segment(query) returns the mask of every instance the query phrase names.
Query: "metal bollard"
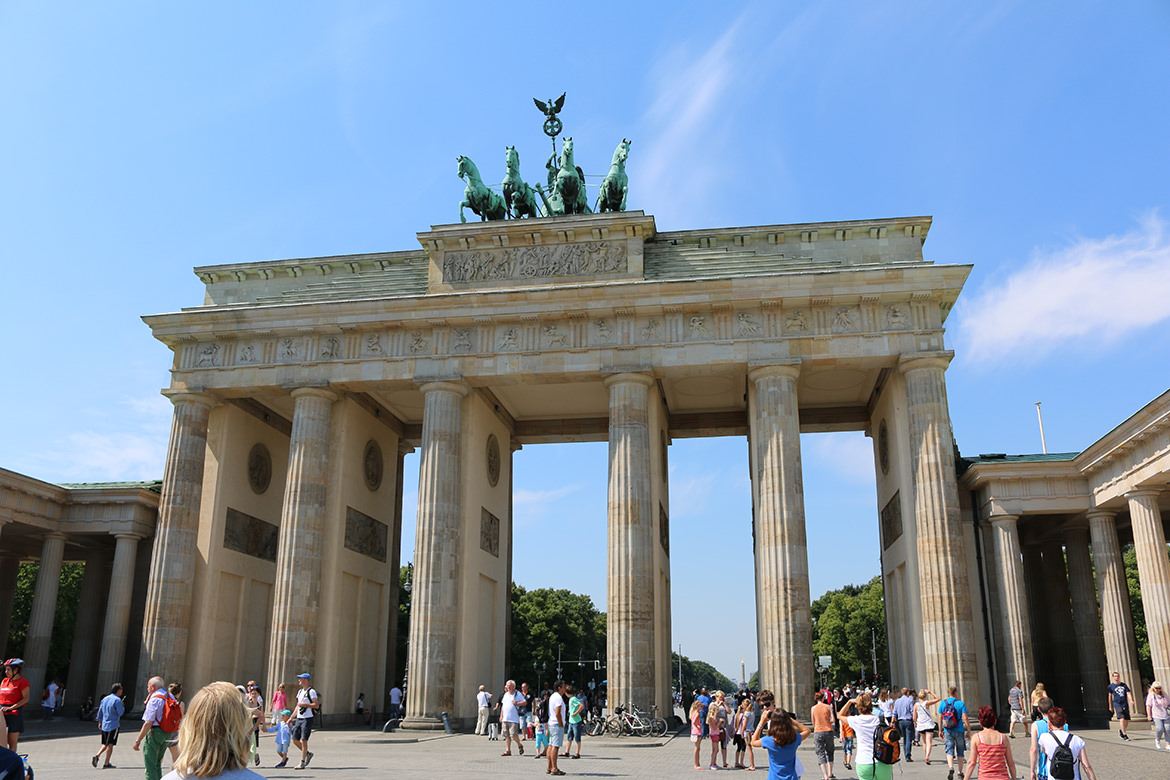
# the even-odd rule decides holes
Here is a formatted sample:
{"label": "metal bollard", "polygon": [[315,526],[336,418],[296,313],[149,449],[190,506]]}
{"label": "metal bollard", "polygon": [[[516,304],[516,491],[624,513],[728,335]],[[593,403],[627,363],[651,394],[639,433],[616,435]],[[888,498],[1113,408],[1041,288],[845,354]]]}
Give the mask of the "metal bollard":
{"label": "metal bollard", "polygon": [[448,713],[444,711],[441,713],[441,717],[444,727],[446,734],[450,735],[453,734],[453,731]]}

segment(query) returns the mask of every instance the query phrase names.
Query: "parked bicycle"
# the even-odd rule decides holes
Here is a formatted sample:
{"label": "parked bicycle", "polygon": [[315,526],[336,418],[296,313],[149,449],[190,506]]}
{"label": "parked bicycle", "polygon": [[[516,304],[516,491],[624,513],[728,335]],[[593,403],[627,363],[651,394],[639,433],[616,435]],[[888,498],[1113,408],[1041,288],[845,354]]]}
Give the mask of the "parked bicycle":
{"label": "parked bicycle", "polygon": [[656,716],[658,706],[653,706],[649,714],[640,712],[632,704],[628,704],[624,707],[616,707],[614,713],[606,722],[606,731],[613,736],[619,736],[630,735],[642,737],[652,736],[660,737],[665,735],[668,727],[666,721]]}

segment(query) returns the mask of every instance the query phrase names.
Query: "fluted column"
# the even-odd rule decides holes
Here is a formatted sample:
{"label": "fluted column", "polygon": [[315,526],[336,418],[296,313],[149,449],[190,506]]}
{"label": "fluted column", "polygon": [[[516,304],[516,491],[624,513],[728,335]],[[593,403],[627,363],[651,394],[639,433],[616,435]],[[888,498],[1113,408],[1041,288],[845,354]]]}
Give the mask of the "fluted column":
{"label": "fluted column", "polygon": [[953,439],[946,396],[945,370],[953,355],[950,351],[904,356],[897,366],[905,377],[909,421],[921,608],[927,682],[932,690],[945,691],[950,684],[958,685],[960,695],[973,696],[979,691],[969,582],[956,480]]}
{"label": "fluted column", "polygon": [[272,690],[283,681],[295,691],[295,674],[314,671],[317,646],[322,554],[327,493],[328,461],[332,407],[337,398],[336,394],[324,388],[297,388],[291,392],[294,410],[277,554],[272,623],[268,655],[267,683]]}
{"label": "fluted column", "polygon": [[[1124,563],[1118,539],[1114,512],[1094,510],[1088,513],[1093,553],[1093,561],[1096,572],[1106,657],[1110,672],[1117,671],[1123,680],[1136,690],[1140,690],[1140,675]],[[1098,681],[1084,680],[1085,691],[1103,691],[1110,681],[1107,677]],[[1130,713],[1138,717],[1145,717],[1144,698],[1135,694],[1136,711]]]}
{"label": "fluted column", "polygon": [[1047,608],[1045,616],[1051,641],[1053,662],[1048,689],[1056,702],[1069,713],[1079,714],[1083,709],[1083,699],[1081,691],[1076,640],[1070,629],[1072,625],[1071,602],[1063,548],[1059,540],[1042,544],[1044,586],[1047,594]]}
{"label": "fluted column", "polygon": [[[148,581],[143,626],[142,648],[138,670],[142,679],[157,675],[167,680],[179,679],[184,675],[189,633],[195,564],[198,553],[197,539],[203,481],[209,414],[214,400],[203,394],[178,394],[171,397],[174,409]],[[124,681],[129,691],[134,690],[134,681]]]}
{"label": "fluted column", "polygon": [[119,534],[115,536],[116,542],[103,630],[101,651],[99,659],[97,693],[107,693],[113,683],[122,681],[134,580],[134,574],[139,536],[134,534]]}
{"label": "fluted column", "polygon": [[652,484],[649,415],[650,388],[655,384],[653,378],[644,374],[617,374],[604,380],[609,392],[608,545],[607,564],[607,602],[608,624],[607,643],[609,706],[624,706],[627,702],[647,710],[655,700],[653,528]]}
{"label": "fluted column", "polygon": [[1100,695],[1100,681],[1108,679],[1105,658],[1105,650],[1090,553],[1090,538],[1087,525],[1082,521],[1067,528],[1065,534],[1065,550],[1070,594],[1072,603],[1073,625],[1080,668],[1080,680],[1085,692],[1085,711],[1093,720],[1108,719],[1108,711],[1103,707],[1104,697]]}
{"label": "fluted column", "polygon": [[[1144,613],[1155,680],[1170,679],[1170,560],[1158,502],[1158,490],[1143,489],[1125,493],[1129,506]],[[1137,691],[1141,690],[1139,684],[1131,683]]]}
{"label": "fluted column", "polygon": [[15,591],[19,573],[20,559],[15,555],[1,555],[0,560],[0,657],[6,658],[10,655],[7,651],[7,642],[9,634]]}
{"label": "fluted column", "polygon": [[102,638],[100,630],[104,614],[103,606],[105,602],[111,555],[109,550],[95,545],[88,548],[86,552],[80,597],[77,609],[69,667],[68,686],[80,699],[101,691],[95,685],[95,677]]}
{"label": "fluted column", "polygon": [[407,708],[403,728],[434,729],[442,727],[440,716],[443,711],[452,712],[454,707],[455,643],[459,581],[458,535],[462,520],[461,456],[462,452],[462,401],[470,387],[461,382],[431,382],[421,386],[424,404],[408,663]]}
{"label": "fluted column", "polygon": [[755,393],[749,415],[752,477],[755,488],[755,550],[758,652],[761,685],[774,691],[778,702],[804,703],[812,700],[814,680],[807,546],[804,511],[797,386],[800,364],[763,366],[748,372]]}
{"label": "fluted column", "polygon": [[387,649],[385,664],[385,683],[383,687],[383,712],[390,712],[389,689],[402,682],[397,677],[398,656],[397,654],[398,632],[399,588],[401,569],[402,514],[404,505],[404,457],[415,450],[401,438],[397,444],[393,524],[389,565],[390,569],[390,580],[388,614]]}
{"label": "fluted column", "polygon": [[28,679],[34,693],[41,691],[46,682],[45,675],[51,639],[66,537],[62,534],[52,533],[45,537],[34,592],[24,656],[26,662],[23,673]]}
{"label": "fluted column", "polygon": [[1033,679],[1033,665],[1031,633],[1018,528],[1018,517],[1013,515],[995,515],[991,519],[998,576],[997,580],[1001,629],[1003,640],[1005,667],[1002,674],[1009,683],[1019,680],[1029,684]]}

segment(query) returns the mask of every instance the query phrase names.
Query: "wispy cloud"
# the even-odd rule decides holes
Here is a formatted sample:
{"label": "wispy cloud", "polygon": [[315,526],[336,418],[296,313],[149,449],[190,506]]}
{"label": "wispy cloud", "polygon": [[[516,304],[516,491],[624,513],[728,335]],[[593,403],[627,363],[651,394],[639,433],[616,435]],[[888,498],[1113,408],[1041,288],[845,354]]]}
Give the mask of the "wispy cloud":
{"label": "wispy cloud", "polygon": [[802,437],[802,460],[806,471],[813,470],[822,475],[831,475],[832,479],[846,481],[853,484],[873,486],[874,482],[874,454],[871,440],[860,434],[831,433],[827,434],[810,434]]}
{"label": "wispy cloud", "polygon": [[645,151],[644,161],[639,164],[639,186],[648,190],[639,196],[644,202],[655,203],[656,213],[674,212],[674,219],[681,219],[681,213],[702,205],[686,201],[709,189],[722,171],[718,149],[723,145],[726,135],[721,107],[726,107],[736,73],[741,70],[737,57],[737,41],[744,19],[742,15],[705,50],[696,52],[692,47],[679,46],[659,62],[655,70],[654,99],[641,120],[648,130],[646,141],[640,145]]}
{"label": "wispy cloud", "polygon": [[119,404],[120,410],[100,426],[73,432],[52,443],[41,456],[36,476],[58,482],[87,482],[162,479],[173,405],[161,395],[144,398],[126,398]]}
{"label": "wispy cloud", "polygon": [[960,303],[957,313],[959,324],[957,340],[963,342],[965,359],[975,362],[1002,361],[1006,358],[1036,359],[1075,341],[1079,350],[1105,345],[1170,318],[1170,240],[1166,221],[1153,211],[1140,219],[1137,227],[1126,234],[1099,239],[1083,238],[1061,249],[1034,252],[1026,266]]}

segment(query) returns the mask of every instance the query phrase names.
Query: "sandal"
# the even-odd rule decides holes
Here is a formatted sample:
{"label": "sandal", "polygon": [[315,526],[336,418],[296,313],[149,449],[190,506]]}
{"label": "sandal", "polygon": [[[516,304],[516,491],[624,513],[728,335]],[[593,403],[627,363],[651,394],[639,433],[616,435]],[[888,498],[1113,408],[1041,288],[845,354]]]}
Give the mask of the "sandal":
{"label": "sandal", "polygon": [[501,752],[501,756],[509,756],[513,754],[509,751],[507,751],[502,753]]}
{"label": "sandal", "polygon": [[558,767],[558,769],[551,772],[550,773],[551,775],[558,776],[564,776],[565,772],[561,770]]}

